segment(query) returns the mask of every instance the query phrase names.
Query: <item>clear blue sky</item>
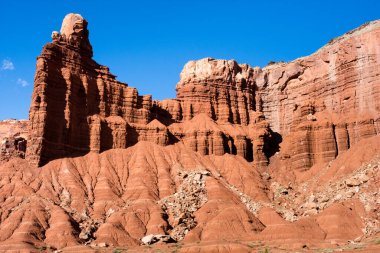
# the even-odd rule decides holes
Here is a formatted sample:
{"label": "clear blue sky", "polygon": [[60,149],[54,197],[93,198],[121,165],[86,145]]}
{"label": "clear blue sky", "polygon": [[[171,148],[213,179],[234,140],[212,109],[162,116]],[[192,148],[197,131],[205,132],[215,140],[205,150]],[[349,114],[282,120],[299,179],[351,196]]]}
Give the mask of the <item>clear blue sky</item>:
{"label": "clear blue sky", "polygon": [[66,14],[71,12],[80,13],[89,22],[90,38],[94,51],[94,59],[101,64],[110,67],[112,73],[118,76],[119,80],[138,88],[139,94],[152,94],[154,99],[173,98],[181,69],[187,61],[208,57],[232,59],[255,66],[264,66],[270,61],[289,61],[312,53],[332,39],[366,22],[380,18],[380,0],[315,1],[251,0],[194,0],[190,1],[170,0],[108,0],[62,0],[58,1],[46,0],[15,0],[3,2],[0,7],[0,119],[11,118],[27,118],[34,76],[36,57],[40,54],[42,46],[51,40],[51,31],[60,29],[61,21]]}

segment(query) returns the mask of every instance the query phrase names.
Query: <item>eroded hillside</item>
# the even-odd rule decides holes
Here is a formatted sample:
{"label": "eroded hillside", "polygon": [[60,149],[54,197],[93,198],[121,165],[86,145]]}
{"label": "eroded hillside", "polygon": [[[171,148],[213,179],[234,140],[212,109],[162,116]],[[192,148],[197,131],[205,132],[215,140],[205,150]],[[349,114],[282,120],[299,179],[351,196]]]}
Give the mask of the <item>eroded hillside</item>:
{"label": "eroded hillside", "polygon": [[45,45],[38,58],[29,121],[1,121],[0,198],[0,250],[53,251],[125,251],[137,252],[159,250],[173,252],[256,252],[269,247],[271,252],[334,250],[345,251],[375,252],[378,248],[380,209],[379,195],[380,181],[380,21],[374,21],[346,34],[330,43],[312,55],[287,63],[275,63],[262,69],[237,62],[207,58],[187,63],[180,76],[176,98],[155,102],[150,95],[139,95],[136,89],[118,81],[108,68],[93,61],[87,21],[77,14],[68,14],[65,19],[60,32],[52,32],[52,42]]}

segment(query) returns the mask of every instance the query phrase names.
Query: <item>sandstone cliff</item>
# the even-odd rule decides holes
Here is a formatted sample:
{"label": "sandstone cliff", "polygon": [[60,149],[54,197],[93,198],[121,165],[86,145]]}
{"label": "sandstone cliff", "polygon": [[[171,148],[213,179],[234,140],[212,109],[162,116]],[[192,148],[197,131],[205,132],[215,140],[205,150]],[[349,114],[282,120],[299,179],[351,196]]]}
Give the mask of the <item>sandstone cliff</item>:
{"label": "sandstone cliff", "polygon": [[[189,252],[255,252],[270,244],[274,252],[293,251],[295,247],[317,252],[327,245],[341,251],[359,246],[375,253],[380,246],[372,241],[380,231],[379,193],[380,179],[380,140],[379,131],[380,21],[374,21],[336,39],[312,55],[287,63],[272,64],[262,69],[237,62],[207,58],[187,63],[180,75],[176,98],[154,102],[150,95],[140,96],[136,89],[116,80],[107,67],[100,65],[93,60],[87,23],[78,13],[65,16],[60,32],[52,32],[53,41],[44,47],[38,59],[27,132],[23,121],[0,122],[0,136],[3,140],[0,155],[0,250],[79,251],[123,250],[127,247],[142,252],[142,245],[158,242],[157,250]],[[27,142],[27,159],[22,159]]]}
{"label": "sandstone cliff", "polygon": [[27,142],[29,135],[27,128],[28,121],[24,120],[19,120],[9,119],[7,120],[0,121],[0,164],[10,160],[11,158],[18,157],[25,158],[25,155],[27,147]]}
{"label": "sandstone cliff", "polygon": [[251,121],[251,114],[256,111],[255,104],[255,85],[254,81],[260,68],[252,68],[246,64],[240,65],[235,61],[215,60],[210,58],[206,58],[198,61],[191,61],[186,64],[180,76],[181,78],[176,88],[177,92],[177,99],[181,105],[182,111],[182,116],[185,120],[191,118],[200,113],[205,113],[211,118],[222,123],[228,122],[237,124],[248,125]]}
{"label": "sandstone cliff", "polygon": [[[219,61],[208,59],[201,61],[201,64],[189,63],[181,74],[182,78],[178,88],[178,99],[164,102],[153,102],[150,95],[140,96],[136,89],[117,81],[107,68],[96,63],[92,58],[92,50],[88,36],[87,23],[79,14],[69,14],[64,19],[60,33],[56,32],[52,34],[53,42],[46,45],[38,58],[33,95],[30,110],[30,144],[28,148],[28,158],[38,165],[42,165],[54,159],[69,156],[79,156],[91,151],[100,152],[114,148],[125,148],[146,140],[165,145],[192,138],[188,133],[172,133],[166,126],[172,123],[186,122],[198,114],[205,113],[209,119],[203,117],[199,120],[234,123],[237,128],[243,126],[248,129],[243,133],[218,132],[217,149],[208,149],[202,153],[209,154],[217,153],[221,155],[225,153],[238,154],[260,163],[266,163],[267,159],[263,152],[264,137],[269,136],[268,127],[264,124],[256,126],[255,121],[259,116],[255,114],[253,77],[256,71],[246,65],[239,66],[235,61]],[[189,144],[194,151],[201,150],[197,146],[207,145],[207,137],[199,134],[197,138],[193,138],[194,144]],[[196,99],[200,94],[204,94],[200,100]],[[212,91],[201,89],[208,86]],[[249,136],[247,132],[256,132]],[[204,72],[205,67],[210,70]]]}
{"label": "sandstone cliff", "polygon": [[129,124],[135,123],[140,124],[147,124],[149,120],[149,111],[151,107],[152,101],[150,96],[139,96],[137,90],[117,81],[108,68],[97,64],[92,58],[92,49],[88,39],[87,23],[79,14],[69,14],[63,21],[61,33],[53,32],[53,42],[48,44],[43,48],[42,53],[38,58],[34,89],[30,111],[30,143],[28,153],[30,159],[40,165],[56,158],[75,155],[82,155],[90,151],[98,152],[112,148],[124,148],[137,142],[132,138],[127,138],[127,133],[133,136],[136,132]]}
{"label": "sandstone cliff", "polygon": [[[335,40],[312,55],[287,63],[276,63],[262,69],[258,67],[253,68],[246,64],[239,64],[233,60],[227,61],[208,58],[186,64],[180,76],[175,100],[152,101],[151,96],[140,96],[136,89],[117,81],[107,68],[96,63],[92,58],[92,49],[88,37],[87,22],[78,14],[69,14],[62,24],[61,33],[53,32],[53,42],[46,45],[38,58],[34,89],[30,112],[30,139],[28,151],[29,159],[39,165],[60,157],[82,155],[90,151],[99,152],[114,148],[125,148],[144,140],[166,145],[180,141],[203,154],[237,154],[257,164],[265,165],[269,157],[277,151],[281,137],[285,140],[281,147],[284,159],[292,159],[292,169],[307,169],[317,163],[330,161],[361,139],[378,134],[380,130],[379,106],[380,82],[378,77],[379,61],[379,22],[375,21],[357,29]],[[188,129],[180,125],[194,125]]]}
{"label": "sandstone cliff", "polygon": [[301,58],[289,63],[279,63],[268,66],[263,69],[256,80],[263,113],[272,130],[279,133],[283,136],[289,135],[290,146],[283,144],[287,156],[291,156],[293,169],[301,169],[310,168],[313,164],[330,161],[362,139],[379,134],[380,130],[380,79],[379,75],[380,63],[380,21],[374,21],[356,29],[334,40],[310,56]]}

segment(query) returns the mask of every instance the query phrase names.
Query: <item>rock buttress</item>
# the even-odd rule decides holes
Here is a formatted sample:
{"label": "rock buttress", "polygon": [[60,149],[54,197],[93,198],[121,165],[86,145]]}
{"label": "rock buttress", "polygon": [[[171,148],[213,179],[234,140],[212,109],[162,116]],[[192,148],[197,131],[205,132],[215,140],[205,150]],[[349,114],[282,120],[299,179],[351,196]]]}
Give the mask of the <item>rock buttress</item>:
{"label": "rock buttress", "polygon": [[150,109],[152,101],[150,96],[139,96],[137,90],[117,81],[107,68],[96,63],[92,58],[92,48],[88,39],[87,23],[79,14],[68,14],[62,25],[61,34],[53,32],[53,42],[47,44],[43,49],[38,59],[31,105],[29,113],[31,140],[28,149],[28,157],[37,164],[41,165],[52,159],[68,156],[81,155],[90,151],[99,151],[111,148],[126,148],[126,137],[127,133],[126,122],[144,124],[148,123]]}
{"label": "rock buttress", "polygon": [[260,72],[255,80],[261,102],[262,111],[272,130],[279,133],[284,137],[288,136],[292,144],[283,146],[287,157],[291,157],[293,168],[306,169],[319,162],[325,162],[332,161],[338,155],[360,140],[379,134],[380,118],[380,21],[375,21],[364,25],[332,41],[312,55],[298,59],[289,63],[278,63],[267,66]]}
{"label": "rock buttress", "polygon": [[[253,78],[259,70],[251,68],[247,65],[239,65],[234,61],[213,60],[208,58],[197,62],[188,62],[181,74],[181,80],[177,87],[177,99],[161,101],[153,101],[150,95],[140,96],[136,89],[116,80],[107,67],[97,64],[92,58],[92,49],[87,28],[87,23],[79,14],[69,14],[64,19],[60,33],[56,32],[52,34],[53,42],[47,44],[38,58],[33,95],[29,115],[30,142],[27,153],[28,159],[40,166],[54,159],[63,157],[80,156],[91,151],[100,152],[110,149],[130,147],[140,141],[149,141],[162,145],[167,145],[180,141],[204,155],[222,155],[227,153],[240,155],[250,161],[254,160],[258,163],[266,163],[267,159],[263,150],[265,136],[269,135],[268,126],[265,122],[254,124],[265,119],[255,112],[255,98]],[[223,125],[220,129],[202,129],[199,124],[204,126]],[[189,124],[196,126],[191,131],[185,126]],[[198,119],[192,119],[198,115]]]}

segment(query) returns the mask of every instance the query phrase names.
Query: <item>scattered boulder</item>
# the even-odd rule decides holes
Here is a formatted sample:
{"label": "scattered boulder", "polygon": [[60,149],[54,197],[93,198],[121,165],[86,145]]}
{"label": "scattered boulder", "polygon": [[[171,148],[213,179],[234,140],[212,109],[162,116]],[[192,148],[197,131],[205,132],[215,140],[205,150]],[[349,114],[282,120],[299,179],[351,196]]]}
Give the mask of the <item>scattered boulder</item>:
{"label": "scattered boulder", "polygon": [[206,170],[197,170],[189,172],[181,171],[178,172],[178,177],[182,182],[177,192],[172,195],[160,200],[161,207],[168,214],[171,225],[173,228],[170,233],[170,236],[177,241],[182,240],[189,231],[197,225],[196,224],[194,213],[207,202],[207,194],[205,186],[206,177],[211,173]]}
{"label": "scattered boulder", "polygon": [[316,116],[312,114],[308,114],[307,116],[307,120],[312,121],[316,121],[317,119],[317,117]]}
{"label": "scattered boulder", "polygon": [[354,178],[349,178],[351,179],[347,179],[345,182],[345,184],[349,187],[360,186],[361,184],[361,183],[358,179]]}
{"label": "scattered boulder", "polygon": [[96,245],[99,247],[107,247],[108,246],[107,243],[103,242],[99,243]]}
{"label": "scattered boulder", "polygon": [[155,234],[157,235],[152,234],[144,236],[141,240],[142,244],[146,245],[150,245],[158,242],[171,243],[176,241],[169,235]]}

